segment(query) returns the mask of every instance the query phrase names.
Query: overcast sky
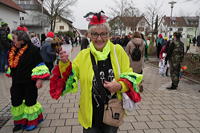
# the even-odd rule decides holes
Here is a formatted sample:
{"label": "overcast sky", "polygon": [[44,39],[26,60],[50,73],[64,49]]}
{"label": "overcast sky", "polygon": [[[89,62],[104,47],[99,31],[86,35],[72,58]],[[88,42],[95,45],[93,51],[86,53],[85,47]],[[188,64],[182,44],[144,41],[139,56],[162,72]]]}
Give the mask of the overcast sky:
{"label": "overcast sky", "polygon": [[[116,7],[116,5],[113,0],[78,0],[77,2],[72,8],[74,20],[73,19],[73,24],[76,28],[81,29],[87,29],[88,22],[82,17],[90,11],[95,12],[102,10],[106,13],[104,14],[109,14],[110,10],[109,7]],[[190,15],[196,16],[196,13],[199,9],[200,11],[200,0],[188,0],[189,2],[185,2],[186,0],[173,0],[177,2],[174,6],[173,11],[173,16],[192,16]],[[135,7],[139,9],[141,13],[144,13],[145,11],[146,4],[151,3],[151,2],[154,3],[154,0],[134,0],[135,2]],[[167,3],[172,0],[158,0],[159,3],[163,2],[162,3],[162,11],[168,16],[170,16],[171,9],[169,4]],[[119,1],[121,0],[116,0]]]}

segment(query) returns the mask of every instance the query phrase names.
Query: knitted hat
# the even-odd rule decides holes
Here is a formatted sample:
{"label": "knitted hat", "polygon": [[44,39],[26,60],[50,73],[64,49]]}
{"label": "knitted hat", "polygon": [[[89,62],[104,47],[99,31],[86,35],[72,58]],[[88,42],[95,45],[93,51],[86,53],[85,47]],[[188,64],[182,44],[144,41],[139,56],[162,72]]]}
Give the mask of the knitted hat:
{"label": "knitted hat", "polygon": [[54,33],[52,32],[48,32],[46,36],[52,38],[54,38]]}

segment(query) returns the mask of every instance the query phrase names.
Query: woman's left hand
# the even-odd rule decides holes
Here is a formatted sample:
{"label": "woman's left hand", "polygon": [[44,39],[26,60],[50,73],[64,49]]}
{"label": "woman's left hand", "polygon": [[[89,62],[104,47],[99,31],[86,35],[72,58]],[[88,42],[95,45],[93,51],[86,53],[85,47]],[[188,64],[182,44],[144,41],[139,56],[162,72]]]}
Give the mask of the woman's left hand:
{"label": "woman's left hand", "polygon": [[121,90],[122,87],[121,84],[116,81],[112,81],[112,82],[105,81],[103,85],[104,85],[104,87],[108,89],[111,93],[114,93],[120,90]]}
{"label": "woman's left hand", "polygon": [[36,82],[36,87],[39,88],[37,89],[42,88],[43,81],[40,79],[39,78]]}

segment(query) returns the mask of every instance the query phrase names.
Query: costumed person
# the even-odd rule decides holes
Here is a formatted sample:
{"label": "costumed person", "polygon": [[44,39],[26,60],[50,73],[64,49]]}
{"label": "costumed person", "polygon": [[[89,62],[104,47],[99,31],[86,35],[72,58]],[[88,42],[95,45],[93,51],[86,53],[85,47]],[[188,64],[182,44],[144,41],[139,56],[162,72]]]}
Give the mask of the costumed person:
{"label": "costumed person", "polygon": [[[60,61],[58,65],[54,67],[52,73],[53,75],[50,80],[50,93],[53,99],[57,99],[67,93],[73,93],[78,91],[78,79],[80,82],[80,98],[78,115],[78,119],[80,123],[83,127],[83,133],[117,133],[118,126],[114,126],[105,124],[104,107],[108,102],[110,98],[122,99],[122,92],[128,92],[131,88],[134,92],[135,96],[139,102],[141,99],[139,96],[139,90],[137,86],[141,81],[143,76],[139,74],[133,72],[130,66],[129,58],[123,48],[119,45],[114,45],[109,39],[110,31],[110,27],[106,21],[107,17],[103,14],[103,10],[102,12],[96,13],[89,12],[85,17],[90,21],[89,25],[88,34],[91,40],[89,48],[80,51],[72,62],[68,58],[68,56],[64,50],[60,51]],[[115,113],[112,119],[119,119],[123,118],[123,114]],[[93,15],[91,19],[89,15]]]}
{"label": "costumed person", "polygon": [[181,38],[181,33],[177,32],[176,32],[173,34],[174,38],[172,41],[172,42],[169,46],[168,50],[167,51],[167,55],[165,59],[165,61],[166,63],[169,59],[170,70],[170,74],[172,82],[171,86],[169,87],[167,87],[167,89],[172,90],[176,90],[178,86],[179,82],[180,74],[181,64],[183,60],[184,56],[184,43],[180,40]]}
{"label": "costumed person", "polygon": [[[133,69],[133,72],[140,74],[144,73],[143,72],[144,65],[144,61],[145,45],[144,40],[142,38],[140,33],[139,32],[135,32],[132,37],[132,38],[127,45],[125,49],[126,52],[129,57],[130,61],[131,68]],[[140,87],[140,91],[143,92],[143,86],[141,82]]]}
{"label": "costumed person", "polygon": [[168,40],[167,42],[168,38],[166,37],[164,37],[165,42],[164,40],[165,43],[160,52],[159,58],[160,56],[159,65],[159,73],[163,76],[168,76],[169,65],[168,60],[166,63],[165,61],[166,55],[167,57],[167,52],[169,45]]}
{"label": "costumed person", "polygon": [[164,40],[162,34],[159,34],[158,38],[156,40],[157,54],[157,58],[159,58],[160,52],[164,43]]}
{"label": "costumed person", "polygon": [[48,68],[47,68],[43,62],[39,52],[39,49],[32,44],[28,34],[26,32],[27,29],[23,27],[18,27],[17,30],[13,31],[12,35],[13,39],[13,46],[10,48],[8,56],[9,68],[10,68],[7,73],[7,75],[10,75],[12,79],[12,85],[10,89],[11,97],[11,101],[12,105],[11,110],[12,117],[14,121],[14,125],[13,132],[23,129],[29,131],[35,129],[38,125],[39,123],[43,121],[43,117],[42,113],[43,109],[41,105],[37,100],[38,94],[38,88],[42,88],[42,79],[48,78],[50,76]]}
{"label": "costumed person", "polygon": [[165,76],[167,68],[167,65],[165,65],[165,58],[167,54],[162,52],[161,50],[162,54],[161,52],[162,55],[160,55],[159,66],[159,74],[163,76]]}
{"label": "costumed person", "polygon": [[30,38],[31,36],[31,41],[36,47],[40,48],[41,46],[41,42],[37,36],[36,33],[32,32],[34,33],[31,33]]}
{"label": "costumed person", "polygon": [[1,22],[0,25],[1,25],[0,28],[0,74],[1,72],[3,73],[7,70],[8,62],[7,63],[8,54],[7,54],[9,49],[11,45],[11,42],[9,38],[10,30],[10,28],[9,28],[7,23]]}
{"label": "costumed person", "polygon": [[59,51],[61,50],[61,46],[65,43],[64,41],[57,37],[55,37],[51,43],[52,48],[56,53],[56,59],[54,63],[54,65],[57,65],[59,60]]}

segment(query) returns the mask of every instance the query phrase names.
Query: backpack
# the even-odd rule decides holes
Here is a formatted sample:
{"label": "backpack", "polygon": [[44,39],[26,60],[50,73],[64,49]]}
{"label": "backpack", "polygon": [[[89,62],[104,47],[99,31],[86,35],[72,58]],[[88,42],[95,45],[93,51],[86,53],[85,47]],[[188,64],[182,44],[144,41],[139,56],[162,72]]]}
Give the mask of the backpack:
{"label": "backpack", "polygon": [[134,44],[135,46],[136,47],[132,50],[131,55],[131,59],[134,61],[140,61],[141,57],[141,50],[139,49],[139,45]]}

